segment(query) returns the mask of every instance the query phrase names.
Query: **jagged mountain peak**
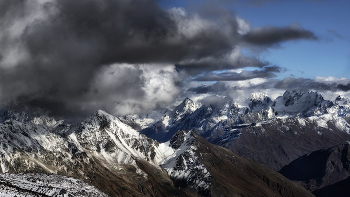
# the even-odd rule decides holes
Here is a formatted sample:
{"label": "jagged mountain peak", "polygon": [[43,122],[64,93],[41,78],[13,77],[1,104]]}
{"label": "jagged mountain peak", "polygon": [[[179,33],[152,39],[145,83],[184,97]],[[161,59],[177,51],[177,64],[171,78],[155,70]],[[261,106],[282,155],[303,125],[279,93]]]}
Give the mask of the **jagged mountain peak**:
{"label": "jagged mountain peak", "polygon": [[117,118],[101,110],[99,110],[84,120],[76,130],[68,136],[75,142],[75,143],[79,149],[84,151],[91,155],[96,156],[113,166],[119,168],[123,165],[134,165],[137,169],[136,160],[146,160],[155,165],[162,161],[164,157],[159,149],[159,143],[145,136],[122,122]]}
{"label": "jagged mountain peak", "polygon": [[252,101],[263,100],[267,97],[268,97],[267,93],[265,92],[256,92],[252,93],[250,97],[248,99]]}
{"label": "jagged mountain peak", "polygon": [[194,101],[187,97],[174,109],[179,108],[180,109],[185,107],[194,103]]}
{"label": "jagged mountain peak", "polygon": [[287,91],[283,94],[283,99],[287,101],[286,102],[285,105],[288,106],[288,105],[292,105],[299,100],[310,99],[315,99],[316,102],[319,103],[323,101],[324,100],[322,95],[316,92],[310,91],[308,92],[299,90],[295,90],[290,93],[291,92]]}
{"label": "jagged mountain peak", "polygon": [[[89,127],[98,127],[101,129],[109,128],[114,126],[115,127],[119,127],[123,129],[123,131],[127,132],[138,133],[128,125],[125,124],[116,117],[102,110],[98,110],[92,115],[88,117],[81,123],[80,123],[84,128],[84,125],[89,125]],[[110,124],[113,123],[113,125]]]}
{"label": "jagged mountain peak", "polygon": [[253,93],[251,97],[249,99],[248,97],[249,103],[249,107],[251,112],[259,112],[263,110],[268,110],[269,108],[273,103],[273,102],[270,97],[268,97],[266,93]]}
{"label": "jagged mountain peak", "polygon": [[176,114],[176,113],[187,112],[191,113],[197,109],[201,106],[200,104],[195,102],[187,97],[186,97],[181,104],[174,108],[173,112]]}
{"label": "jagged mountain peak", "polygon": [[195,102],[188,98],[185,98],[183,102],[181,104],[174,108],[174,110],[169,114],[171,119],[172,119],[172,122],[176,122],[178,121],[185,116],[191,114],[197,110],[197,109],[201,107],[201,104]]}
{"label": "jagged mountain peak", "polygon": [[324,101],[322,95],[316,92],[310,91],[311,92],[296,91],[296,90],[292,92],[287,91],[281,96],[277,97],[273,105],[274,110],[279,114],[282,115],[291,115],[302,114],[305,116],[309,116],[313,114],[321,106]]}

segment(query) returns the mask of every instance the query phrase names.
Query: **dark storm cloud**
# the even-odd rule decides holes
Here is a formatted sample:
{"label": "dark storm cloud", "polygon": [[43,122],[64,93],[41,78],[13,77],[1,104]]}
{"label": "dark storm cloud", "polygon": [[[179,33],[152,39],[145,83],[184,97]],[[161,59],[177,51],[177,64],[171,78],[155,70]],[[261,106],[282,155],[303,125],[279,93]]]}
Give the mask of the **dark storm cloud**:
{"label": "dark storm cloud", "polygon": [[250,44],[258,46],[272,46],[280,44],[282,42],[287,41],[304,39],[311,40],[318,40],[318,39],[314,34],[313,32],[304,29],[297,24],[292,24],[292,25],[285,27],[270,27],[258,28],[249,32],[243,36],[243,41],[249,44]]}
{"label": "dark storm cloud", "polygon": [[274,88],[288,90],[292,90],[299,89],[306,90],[327,91],[349,91],[350,89],[350,83],[346,84],[342,84],[334,82],[332,83],[326,82],[316,81],[312,79],[302,78],[285,78],[285,79],[278,82],[274,87]]}
{"label": "dark storm cloud", "polygon": [[12,12],[13,16],[18,16],[22,14],[24,6],[25,0],[10,0],[12,1],[6,0],[2,0],[4,1],[0,1],[0,18],[4,19],[8,13]]}
{"label": "dark storm cloud", "polygon": [[[216,70],[250,67],[264,68],[262,72],[250,73],[250,77],[272,77],[273,70],[268,76],[267,70],[269,63],[253,57],[245,57],[240,54],[230,57],[232,51],[240,48],[242,43],[249,43],[249,47],[255,45],[269,45],[287,40],[305,38],[308,31],[299,29],[297,36],[290,36],[287,31],[293,31],[289,28],[264,28],[259,31],[254,31],[243,36],[239,33],[239,25],[234,14],[217,9],[203,9],[197,14],[186,13],[179,9],[165,10],[161,9],[155,0],[54,0],[43,3],[33,0],[2,0],[0,4],[0,24],[2,28],[0,35],[0,105],[29,105],[45,108],[57,115],[88,112],[99,108],[108,109],[118,106],[129,106],[128,109],[147,108],[143,100],[147,100],[150,83],[149,75],[156,77],[135,65],[140,64],[159,64],[176,65],[177,70],[183,70],[188,74],[194,76]],[[110,76],[105,69],[112,65],[120,65],[124,63],[132,64],[132,68],[123,66],[115,71],[123,74],[112,74],[112,78],[105,84],[103,79]],[[177,74],[169,71],[171,74],[159,72],[159,76],[168,79],[167,83],[180,84]],[[152,91],[162,94],[166,92],[164,84],[152,84]],[[158,96],[162,102],[170,102],[170,96]],[[258,40],[269,38],[268,44]],[[281,34],[278,39],[271,38]],[[170,85],[170,88],[178,88]],[[106,103],[102,105],[97,103]]]}
{"label": "dark storm cloud", "polygon": [[196,78],[193,80],[200,81],[238,81],[251,79],[256,78],[271,78],[276,77],[276,73],[279,73],[285,70],[277,66],[269,66],[267,67],[262,68],[264,69],[249,71],[243,70],[242,72],[236,73],[238,72],[227,71],[219,73],[216,73],[212,72]]}
{"label": "dark storm cloud", "polygon": [[[145,84],[141,69],[123,69],[124,75],[118,77],[117,85],[91,90],[92,81],[106,64],[122,62],[163,62],[179,59],[182,54],[175,54],[164,40],[169,37],[175,36],[176,32],[175,23],[165,11],[159,9],[155,1],[134,0],[130,1],[98,1],[84,0],[80,1],[60,0],[41,5],[45,16],[37,19],[28,24],[18,37],[11,38],[10,33],[4,31],[1,38],[0,52],[2,57],[0,64],[0,103],[9,107],[24,106],[48,109],[53,115],[60,116],[74,114],[79,116],[84,111],[90,114],[93,107],[93,101],[104,102],[103,98],[108,98],[115,92],[120,93],[114,97],[120,100],[111,99],[115,105],[121,103],[123,99],[140,98],[145,94],[144,88]],[[16,22],[22,14],[31,14],[33,1],[14,1],[1,1],[1,9],[7,10],[6,17],[1,17],[1,24],[6,28],[10,29],[12,24]],[[11,54],[19,51],[24,53],[22,61],[19,55],[17,62],[11,65],[4,59],[10,59]],[[102,92],[107,89],[113,93]],[[4,16],[6,12],[1,12]]]}

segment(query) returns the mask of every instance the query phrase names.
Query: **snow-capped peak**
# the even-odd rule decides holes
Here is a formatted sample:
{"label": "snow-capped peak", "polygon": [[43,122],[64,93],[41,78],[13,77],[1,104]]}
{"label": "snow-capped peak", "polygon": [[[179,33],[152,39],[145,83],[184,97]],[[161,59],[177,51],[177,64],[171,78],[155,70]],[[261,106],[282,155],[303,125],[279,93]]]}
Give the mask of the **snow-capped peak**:
{"label": "snow-capped peak", "polygon": [[260,93],[259,93],[255,92],[257,93],[252,93],[251,95],[248,99],[252,101],[264,100],[267,96],[268,98],[268,96],[266,92]]}
{"label": "snow-capped peak", "polygon": [[321,105],[324,100],[322,96],[316,92],[307,92],[293,91],[291,94],[288,90],[283,94],[284,95],[277,98],[276,99],[274,105],[274,110],[280,114],[287,114],[294,115],[299,113],[304,114],[312,114],[315,109]]}
{"label": "snow-capped peak", "polygon": [[249,99],[248,97],[249,102],[250,100],[249,107],[252,113],[253,112],[260,112],[262,110],[269,110],[269,107],[273,104],[272,100],[268,97],[266,93],[253,93]]}
{"label": "snow-capped peak", "polygon": [[192,113],[200,107],[201,107],[201,104],[197,103],[196,103],[190,99],[189,98],[185,98],[185,99],[181,104],[176,107],[175,108],[172,113],[174,120],[174,121],[178,121],[180,119],[186,114],[190,114]]}

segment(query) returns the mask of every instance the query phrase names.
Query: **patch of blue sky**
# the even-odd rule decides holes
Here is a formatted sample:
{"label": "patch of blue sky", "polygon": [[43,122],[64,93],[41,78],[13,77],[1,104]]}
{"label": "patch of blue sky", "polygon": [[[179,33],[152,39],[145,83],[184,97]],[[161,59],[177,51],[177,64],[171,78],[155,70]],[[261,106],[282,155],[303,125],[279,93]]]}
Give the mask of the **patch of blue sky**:
{"label": "patch of blue sky", "polygon": [[[339,78],[343,77],[350,78],[350,11],[349,13],[350,4],[350,0],[321,0],[317,1],[313,0],[279,0],[265,1],[259,6],[253,6],[246,2],[238,0],[231,4],[225,4],[227,9],[232,10],[240,17],[251,24],[252,28],[270,26],[284,27],[294,23],[297,23],[305,29],[313,32],[319,39],[318,41],[302,40],[285,42],[276,48],[271,48],[260,53],[251,51],[246,48],[241,49],[242,54],[246,56],[259,57],[262,61],[267,60],[271,65],[275,65],[286,68],[287,72],[279,73],[277,78],[292,77],[314,78],[317,76],[333,76]],[[182,7],[188,9],[196,3],[205,2],[200,0],[159,0],[160,6],[166,9],[173,7]],[[254,70],[257,68],[245,68],[245,70]]]}

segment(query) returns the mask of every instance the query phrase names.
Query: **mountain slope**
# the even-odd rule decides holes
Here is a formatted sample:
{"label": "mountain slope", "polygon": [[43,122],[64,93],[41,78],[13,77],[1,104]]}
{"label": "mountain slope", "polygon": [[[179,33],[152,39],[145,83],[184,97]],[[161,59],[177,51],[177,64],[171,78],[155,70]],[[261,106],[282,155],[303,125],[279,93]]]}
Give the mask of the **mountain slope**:
{"label": "mountain slope", "polygon": [[311,191],[313,191],[336,183],[344,180],[350,177],[350,165],[349,142],[344,143],[327,149],[322,149],[303,156],[295,160],[281,169],[280,173],[291,180],[298,182],[306,188]]}
{"label": "mountain slope", "polygon": [[344,180],[328,186],[322,188],[313,192],[314,195],[318,197],[332,197],[336,196],[337,197],[348,197],[350,192],[350,186],[349,188],[350,182],[350,178],[348,178]]}
{"label": "mountain slope", "polygon": [[[2,172],[45,173],[51,173],[74,177],[84,181],[95,186],[111,196],[179,196],[181,193],[173,185],[167,174],[160,168],[158,163],[164,159],[163,153],[167,152],[166,146],[162,145],[155,141],[144,136],[122,123],[116,118],[102,111],[98,111],[76,127],[68,128],[64,125],[57,125],[50,127],[37,119],[22,122],[11,118],[6,120],[0,124],[0,166]],[[156,177],[151,179],[147,177]]]}
{"label": "mountain slope", "polygon": [[178,149],[176,156],[163,165],[168,172],[175,185],[180,187],[189,186],[196,189],[199,195],[208,196],[313,196],[312,194],[301,187],[288,180],[278,173],[273,171],[254,162],[241,157],[229,150],[212,144],[205,140],[204,138],[193,132],[178,131],[169,142],[171,146]]}

